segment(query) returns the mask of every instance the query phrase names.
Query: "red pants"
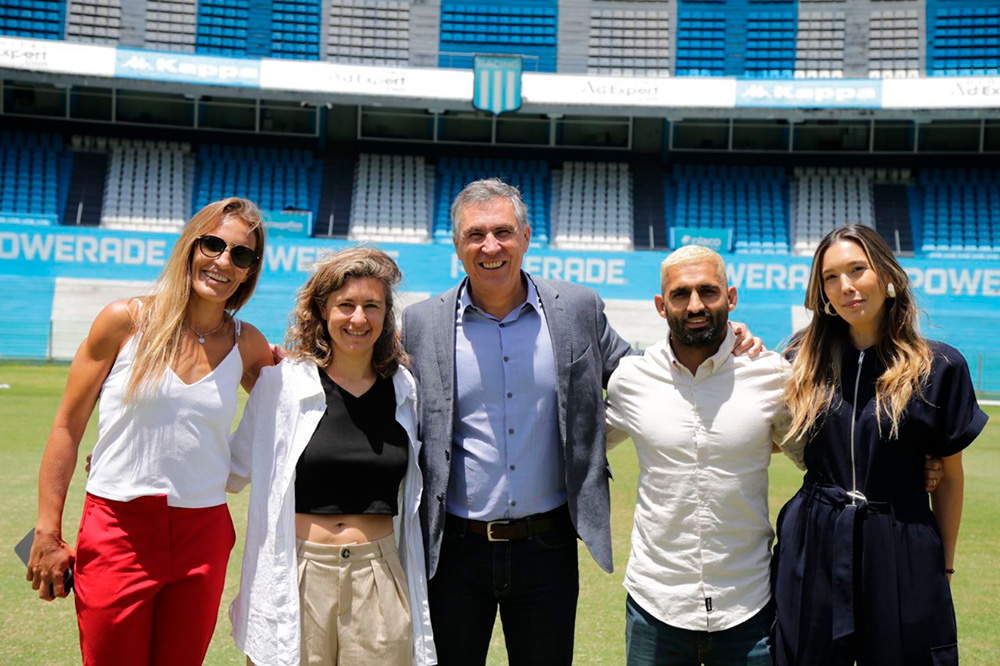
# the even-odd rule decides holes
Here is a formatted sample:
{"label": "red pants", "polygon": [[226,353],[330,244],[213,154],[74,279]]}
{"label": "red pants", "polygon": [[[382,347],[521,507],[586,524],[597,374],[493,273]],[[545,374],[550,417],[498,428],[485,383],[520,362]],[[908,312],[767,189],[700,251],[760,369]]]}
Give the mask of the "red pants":
{"label": "red pants", "polygon": [[169,507],[165,496],[142,497],[128,502],[113,501],[87,494],[77,544],[74,587],[81,646],[84,665],[106,666],[120,663],[124,666],[161,665],[180,666],[201,665],[215,629],[228,560],[236,536],[227,505],[194,509]]}

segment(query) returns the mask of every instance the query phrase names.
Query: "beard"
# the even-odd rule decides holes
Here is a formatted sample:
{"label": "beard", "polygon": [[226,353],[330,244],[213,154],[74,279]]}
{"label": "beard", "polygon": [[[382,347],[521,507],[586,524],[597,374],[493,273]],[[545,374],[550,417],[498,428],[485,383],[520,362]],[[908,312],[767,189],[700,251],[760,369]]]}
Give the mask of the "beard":
{"label": "beard", "polygon": [[[728,321],[728,312],[714,313],[709,310],[705,310],[699,313],[686,313],[681,317],[668,317],[668,323],[672,336],[685,346],[692,347],[703,347],[721,344],[726,332],[725,327]],[[707,325],[697,330],[692,330],[687,327],[687,322],[693,318],[703,318],[707,319]]]}

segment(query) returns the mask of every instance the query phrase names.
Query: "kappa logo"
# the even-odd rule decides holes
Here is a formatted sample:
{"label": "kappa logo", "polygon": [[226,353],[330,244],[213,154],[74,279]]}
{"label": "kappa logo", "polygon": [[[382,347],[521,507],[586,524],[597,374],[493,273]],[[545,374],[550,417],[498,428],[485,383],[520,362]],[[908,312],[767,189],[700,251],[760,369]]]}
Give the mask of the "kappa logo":
{"label": "kappa logo", "polygon": [[200,80],[231,81],[256,81],[259,75],[258,67],[248,66],[218,65],[206,60],[194,62],[172,57],[160,57],[150,58],[140,55],[133,55],[121,64],[121,69],[127,71],[149,73],[158,73],[190,77]]}
{"label": "kappa logo", "polygon": [[850,85],[834,86],[806,86],[791,84],[777,84],[770,88],[760,85],[752,85],[742,92],[741,97],[747,99],[767,99],[822,103],[830,101],[843,102],[877,100],[878,92],[875,87]]}
{"label": "kappa logo", "polygon": [[133,56],[122,64],[122,67],[126,69],[132,69],[142,71],[150,71],[154,69],[147,59],[141,56]]}

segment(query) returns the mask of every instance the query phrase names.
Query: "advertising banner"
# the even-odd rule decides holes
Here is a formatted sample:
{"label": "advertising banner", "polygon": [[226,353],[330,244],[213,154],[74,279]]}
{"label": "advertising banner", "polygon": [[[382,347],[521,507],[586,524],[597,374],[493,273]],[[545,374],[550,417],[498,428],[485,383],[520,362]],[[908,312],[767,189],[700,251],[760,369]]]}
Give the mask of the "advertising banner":
{"label": "advertising banner", "polygon": [[732,251],[733,245],[733,229],[720,229],[681,227],[671,227],[669,243],[672,249],[688,245],[698,245],[707,247],[721,253],[726,253]]}
{"label": "advertising banner", "polygon": [[265,211],[264,218],[264,225],[267,231],[268,238],[282,237],[287,238],[308,238],[312,236],[313,230],[313,214],[308,211]]}
{"label": "advertising banner", "polygon": [[261,63],[260,88],[267,89],[378,97],[424,99],[438,99],[459,102],[468,101],[473,88],[473,73],[468,70],[459,70],[382,67],[288,60],[264,59]]}
{"label": "advertising banner", "polygon": [[[177,235],[113,231],[89,228],[0,225],[0,275],[5,283],[18,284],[16,319],[0,319],[0,356],[22,337],[23,322],[71,319],[82,336],[94,315],[69,312],[78,306],[80,298],[61,298],[64,312],[31,311],[50,307],[64,283],[86,281],[97,285],[125,280],[146,284],[158,277],[176,241]],[[641,347],[664,336],[667,325],[655,314],[652,297],[660,291],[659,265],[667,252],[603,252],[561,251],[532,246],[524,257],[522,268],[533,276],[571,281],[592,287],[605,299],[610,322],[627,340]],[[995,353],[1000,337],[988,332],[1000,330],[1000,262],[902,259],[918,303],[926,315],[921,324],[926,336],[951,343],[967,354]],[[810,257],[723,254],[730,283],[738,289],[739,303],[735,318],[748,324],[770,347],[777,345],[808,320],[802,304],[810,270]],[[258,291],[240,314],[276,342],[283,339],[296,290],[304,283],[316,261],[352,242],[272,236],[268,238]],[[398,262],[405,278],[399,290],[404,303],[445,291],[465,276],[451,243],[422,245],[378,244]],[[95,285],[88,293],[106,293]]]}
{"label": "advertising banner", "polygon": [[888,79],[883,82],[882,108],[922,108],[926,109],[947,108],[1000,108],[1000,77],[939,77],[919,79]]}
{"label": "advertising banner", "polygon": [[882,81],[877,79],[770,80],[752,79],[741,79],[736,82],[735,107],[794,108],[869,108],[876,109],[881,107]]}
{"label": "advertising banner", "polygon": [[159,81],[258,88],[260,79],[260,61],[251,59],[154,51],[124,48],[117,48],[114,73],[116,77]]}
{"label": "advertising banner", "polygon": [[733,108],[735,93],[735,78],[655,78],[565,75],[525,73],[522,78],[522,94],[524,102],[539,105],[560,105],[631,107],[654,107],[677,108],[686,107]]}
{"label": "advertising banner", "polygon": [[104,77],[113,77],[115,73],[115,48],[51,40],[35,40],[2,36],[0,40],[0,68],[16,69],[42,72]]}

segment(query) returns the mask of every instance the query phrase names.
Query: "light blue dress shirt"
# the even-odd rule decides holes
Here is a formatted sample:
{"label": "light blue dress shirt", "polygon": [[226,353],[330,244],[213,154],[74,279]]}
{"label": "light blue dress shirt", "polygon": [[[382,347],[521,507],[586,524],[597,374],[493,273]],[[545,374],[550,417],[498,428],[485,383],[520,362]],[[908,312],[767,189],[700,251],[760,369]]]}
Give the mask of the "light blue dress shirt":
{"label": "light blue dress shirt", "polygon": [[534,283],[522,272],[527,284],[527,298],[501,321],[472,304],[466,280],[460,290],[456,318],[456,402],[452,456],[446,509],[455,516],[476,520],[514,519],[548,511],[566,503],[565,466],[559,443],[555,359],[545,316]]}

